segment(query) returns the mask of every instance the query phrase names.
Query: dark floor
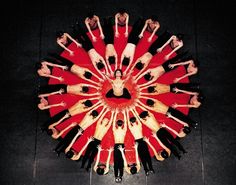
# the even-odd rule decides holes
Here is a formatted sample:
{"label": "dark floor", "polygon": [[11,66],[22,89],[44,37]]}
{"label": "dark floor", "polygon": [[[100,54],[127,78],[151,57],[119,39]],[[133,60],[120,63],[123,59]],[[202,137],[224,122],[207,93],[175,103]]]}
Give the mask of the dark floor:
{"label": "dark floor", "polygon": [[81,185],[114,184],[113,172],[103,178],[80,169],[77,163],[67,160],[63,157],[57,158],[52,149],[57,143],[40,132],[39,126],[48,116],[38,111],[36,105],[36,94],[39,81],[34,68],[35,63],[49,51],[55,47],[55,31],[59,29],[66,29],[78,18],[84,19],[87,12],[92,8],[100,16],[113,15],[119,7],[124,7],[130,12],[132,24],[138,15],[145,17],[157,13],[162,27],[166,27],[175,32],[181,32],[185,34],[185,45],[201,63],[199,74],[191,80],[199,82],[207,99],[199,111],[192,111],[191,116],[200,122],[200,127],[182,141],[188,152],[179,162],[173,157],[162,163],[155,163],[156,174],[146,178],[142,173],[135,176],[129,176],[125,175],[123,184],[132,184],[185,185],[234,185],[236,180],[235,175],[236,167],[236,130],[235,121],[236,117],[235,110],[235,94],[232,90],[236,82],[233,69],[236,65],[234,60],[235,44],[235,37],[233,30],[235,4],[224,1],[200,2],[196,0],[138,0],[134,1],[122,0],[89,0],[72,0],[51,2],[43,0],[39,1],[20,1],[16,2],[7,2],[8,5],[1,6],[2,30],[1,39],[2,45],[0,67],[2,77],[0,81],[2,91],[1,100],[0,138],[1,154],[0,160],[1,164],[0,185],[29,185],[33,184],[42,185],[50,185],[54,184],[61,185]]}

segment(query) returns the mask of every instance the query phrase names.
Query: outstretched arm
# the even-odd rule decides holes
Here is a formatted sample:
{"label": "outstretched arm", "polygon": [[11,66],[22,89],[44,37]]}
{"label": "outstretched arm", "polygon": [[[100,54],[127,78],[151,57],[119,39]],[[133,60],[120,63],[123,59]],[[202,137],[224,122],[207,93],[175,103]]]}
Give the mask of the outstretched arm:
{"label": "outstretched arm", "polygon": [[100,20],[98,16],[95,16],[97,20],[98,27],[100,32],[100,36],[103,40],[104,38],[104,36],[103,31],[101,25]]}
{"label": "outstretched arm", "polygon": [[138,154],[138,143],[136,142],[133,148],[134,148],[135,152],[135,156],[137,167],[137,172],[139,172],[141,168],[141,167]]}
{"label": "outstretched arm", "polygon": [[109,148],[108,153],[109,151],[108,156],[106,163],[106,167],[104,173],[105,174],[107,174],[109,170],[109,166],[112,150],[113,152],[113,148],[111,148],[113,147]]}
{"label": "outstretched arm", "polygon": [[157,160],[161,161],[165,159],[164,158],[160,158],[160,157],[157,152],[153,145],[150,143],[149,138],[145,137],[144,136],[144,140],[152,150]]}
{"label": "outstretched arm", "polygon": [[181,42],[178,46],[173,49],[170,53],[165,56],[166,61],[168,58],[169,60],[169,58],[172,54],[178,50],[183,46],[183,42]]}
{"label": "outstretched arm", "polygon": [[196,71],[191,72],[184,75],[178,78],[175,78],[174,82],[176,83],[185,78],[193,75],[197,73],[197,69]]}
{"label": "outstretched arm", "polygon": [[[65,153],[67,153],[73,145],[79,136],[82,135],[82,129],[79,129],[78,132],[71,142],[67,148],[66,147]],[[77,124],[77,123],[76,122],[76,124]]]}
{"label": "outstretched arm", "polygon": [[61,131],[60,130],[59,134],[53,135],[51,136],[55,139],[58,139],[61,135],[71,128],[76,126],[77,124],[78,123],[74,122],[68,126]]}
{"label": "outstretched arm", "polygon": [[125,37],[128,37],[128,24],[129,20],[129,16],[126,12],[126,24]]}
{"label": "outstretched arm", "polygon": [[155,34],[160,27],[160,24],[158,22],[157,24],[151,35],[148,39],[148,40],[150,43],[152,39]]}
{"label": "outstretched arm", "polygon": [[92,39],[95,43],[96,42],[96,38],[92,32],[89,24],[89,20],[88,16],[85,20],[85,24],[89,32],[92,37]]}
{"label": "outstretched arm", "polygon": [[176,86],[173,90],[175,93],[179,93],[178,92],[191,95],[197,95],[200,93],[196,92],[193,92],[180,89],[179,90]]}
{"label": "outstretched arm", "polygon": [[63,106],[64,107],[66,105],[65,102],[60,102],[62,103],[53,104],[41,107],[42,106],[38,106],[40,110],[44,110],[49,109],[55,107]]}
{"label": "outstretched arm", "polygon": [[143,34],[147,27],[149,20],[149,19],[145,21],[145,24],[140,34],[139,33],[139,38],[142,38],[143,36]]}
{"label": "outstretched arm", "polygon": [[127,130],[127,122],[126,111],[124,110],[122,111],[124,118],[124,128],[123,128],[126,133]]}
{"label": "outstretched arm", "polygon": [[67,33],[65,33],[68,38],[73,42],[75,43],[77,47],[81,47],[83,46],[74,39]]}
{"label": "outstretched arm", "polygon": [[116,120],[118,112],[118,108],[117,110],[116,108],[114,117],[113,122],[113,128],[112,126],[113,132],[116,130]]}
{"label": "outstretched arm", "polygon": [[64,49],[69,52],[71,56],[74,55],[74,52],[66,47],[66,46],[59,41],[57,41],[58,45],[59,45]]}
{"label": "outstretched arm", "polygon": [[157,49],[157,52],[161,52],[174,38],[175,37],[177,36],[171,36],[169,40],[161,47]]}
{"label": "outstretched arm", "polygon": [[95,164],[93,170],[94,168],[95,173],[96,171],[97,170],[100,159],[100,155],[102,150],[103,150],[100,145],[97,146],[98,150],[98,154],[97,155]]}
{"label": "outstretched arm", "polygon": [[188,123],[186,123],[183,121],[173,116],[169,113],[166,114],[167,117],[172,119],[181,124],[184,126],[185,126],[189,127]]}
{"label": "outstretched arm", "polygon": [[92,140],[93,142],[93,138],[92,137],[88,138],[88,139],[86,143],[83,147],[78,154],[75,155],[70,159],[74,160],[78,160],[84,151],[87,147]]}
{"label": "outstretched arm", "polygon": [[177,136],[181,138],[186,136],[186,134],[184,132],[180,134],[180,133],[170,127],[163,123],[159,125],[163,128],[165,128],[169,130],[175,134]]}
{"label": "outstretched arm", "polygon": [[121,147],[123,146],[119,146],[118,148],[120,151],[121,152],[124,163],[124,167],[127,173],[131,174],[129,167],[128,169],[128,165],[124,152],[124,148]]}
{"label": "outstretched arm", "polygon": [[119,36],[118,27],[118,18],[119,14],[117,13],[115,16],[115,36],[118,37]]}
{"label": "outstretched arm", "polygon": [[51,129],[62,122],[63,120],[70,117],[70,114],[68,113],[66,113],[60,120],[50,125],[49,125],[48,129]]}

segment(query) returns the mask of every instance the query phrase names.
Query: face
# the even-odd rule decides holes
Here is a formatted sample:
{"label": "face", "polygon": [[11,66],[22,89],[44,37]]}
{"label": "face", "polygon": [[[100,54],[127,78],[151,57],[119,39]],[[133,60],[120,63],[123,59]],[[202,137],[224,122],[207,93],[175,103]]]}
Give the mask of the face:
{"label": "face", "polygon": [[201,104],[198,100],[198,95],[195,95],[191,98],[190,103],[191,104],[196,105],[197,104]]}
{"label": "face", "polygon": [[44,74],[51,74],[50,69],[45,65],[41,65],[43,66],[39,69],[37,70],[39,71],[37,71],[40,76]]}
{"label": "face", "polygon": [[125,15],[120,15],[119,20],[121,22],[125,22],[126,20],[126,19]]}
{"label": "face", "polygon": [[115,76],[116,77],[121,77],[122,75],[120,71],[116,71]]}
{"label": "face", "polygon": [[195,65],[193,61],[192,61],[188,67],[187,70],[188,73],[190,73],[194,71],[198,70],[198,69]]}

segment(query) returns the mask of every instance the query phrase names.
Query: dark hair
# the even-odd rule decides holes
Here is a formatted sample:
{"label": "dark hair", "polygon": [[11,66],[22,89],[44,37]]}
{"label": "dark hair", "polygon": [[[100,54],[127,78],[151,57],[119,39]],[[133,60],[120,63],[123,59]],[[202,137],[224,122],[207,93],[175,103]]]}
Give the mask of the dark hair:
{"label": "dark hair", "polygon": [[131,174],[136,174],[137,172],[137,167],[136,166],[132,166],[130,169]]}
{"label": "dark hair", "polygon": [[83,102],[84,105],[88,107],[90,107],[94,104],[89,100],[85,100],[87,101]]}
{"label": "dark hair", "polygon": [[103,68],[104,68],[104,64],[100,61],[97,63],[96,64],[96,65],[99,70]]}
{"label": "dark hair", "polygon": [[50,137],[53,133],[54,132],[50,129],[47,129],[47,133]]}
{"label": "dark hair", "polygon": [[67,156],[65,157],[71,159],[73,157],[74,153],[72,150],[69,150],[65,155]]}
{"label": "dark hair", "polygon": [[118,10],[118,14],[119,13],[122,15],[127,12],[125,8],[121,8]]}
{"label": "dark hair", "polygon": [[116,73],[119,71],[121,74],[121,78],[123,75],[123,73],[121,69],[117,69],[114,71],[114,75],[116,78]]}
{"label": "dark hair", "polygon": [[91,114],[93,117],[97,117],[98,115],[98,111],[94,110],[91,112]]}
{"label": "dark hair", "polygon": [[92,75],[93,74],[87,71],[84,73],[84,77],[88,79],[91,79]]}
{"label": "dark hair", "polygon": [[139,70],[143,69],[144,65],[142,62],[138,62],[135,66],[135,68]]}
{"label": "dark hair", "polygon": [[109,64],[115,64],[115,57],[114,56],[111,56],[108,58]]}
{"label": "dark hair", "polygon": [[136,118],[135,117],[131,117],[130,120],[130,122],[134,123],[136,120]]}
{"label": "dark hair", "polygon": [[59,38],[63,36],[64,32],[65,31],[60,31],[62,30],[56,32],[56,38]]}
{"label": "dark hair", "polygon": [[82,88],[82,92],[85,93],[89,91],[89,88],[87,86],[83,86]]}
{"label": "dark hair", "polygon": [[87,15],[88,18],[91,19],[93,18],[95,14],[94,11],[90,11]]}
{"label": "dark hair", "polygon": [[152,21],[158,21],[158,17],[155,15],[153,15],[150,17]]}
{"label": "dark hair", "polygon": [[202,92],[199,92],[198,97],[197,95],[197,99],[200,103],[204,103],[203,102],[205,99],[204,94],[203,96]]}
{"label": "dark hair", "polygon": [[147,88],[148,92],[150,93],[155,92],[155,86],[151,86]]}
{"label": "dark hair", "polygon": [[161,156],[165,159],[168,158],[168,154],[166,150],[164,150],[161,152]]}
{"label": "dark hair", "polygon": [[149,106],[153,106],[155,102],[153,100],[149,99],[147,99],[146,104]]}
{"label": "dark hair", "polygon": [[184,36],[184,34],[179,33],[177,35],[176,33],[176,37],[180,40],[183,40]]}
{"label": "dark hair", "polygon": [[183,131],[185,134],[189,134],[191,131],[190,127],[186,126],[184,126]]}
{"label": "dark hair", "polygon": [[96,170],[97,174],[100,175],[104,175],[104,170],[105,172],[104,168],[102,168],[98,167]]}
{"label": "dark hair", "polygon": [[41,62],[37,62],[35,65],[36,70],[43,68],[42,67],[42,63]]}
{"label": "dark hair", "polygon": [[121,126],[122,126],[124,122],[121,120],[117,120],[116,124],[120,127]]}
{"label": "dark hair", "polygon": [[123,65],[128,66],[130,61],[130,58],[126,57],[125,56],[122,62]]}
{"label": "dark hair", "polygon": [[148,81],[152,80],[153,76],[150,75],[150,73],[148,73],[144,75],[144,79]]}
{"label": "dark hair", "polygon": [[148,116],[148,111],[144,111],[140,113],[139,116],[140,118],[144,118]]}

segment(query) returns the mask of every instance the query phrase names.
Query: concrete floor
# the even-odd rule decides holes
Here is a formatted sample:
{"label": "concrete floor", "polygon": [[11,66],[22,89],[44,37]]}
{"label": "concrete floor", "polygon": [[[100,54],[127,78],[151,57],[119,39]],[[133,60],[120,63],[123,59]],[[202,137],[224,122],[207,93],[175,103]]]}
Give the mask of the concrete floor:
{"label": "concrete floor", "polygon": [[235,4],[226,2],[187,0],[138,0],[134,1],[122,0],[104,0],[96,1],[76,0],[58,1],[54,2],[45,0],[28,2],[19,0],[14,3],[10,2],[3,6],[1,13],[2,21],[1,38],[2,42],[1,53],[1,79],[2,90],[1,101],[0,138],[1,153],[0,162],[1,166],[0,185],[55,185],[82,185],[115,184],[112,172],[104,177],[81,170],[79,165],[62,157],[58,158],[51,150],[57,143],[40,132],[39,126],[49,115],[37,110],[36,101],[36,93],[40,80],[36,74],[34,65],[50,50],[55,49],[55,30],[67,29],[77,18],[83,19],[91,8],[100,16],[114,15],[119,7],[125,7],[130,14],[131,25],[137,16],[147,17],[152,14],[158,15],[162,29],[167,28],[174,32],[180,32],[185,34],[185,45],[200,63],[199,74],[190,80],[200,83],[206,98],[204,105],[197,111],[191,111],[190,115],[201,123],[198,128],[182,141],[188,152],[180,161],[172,157],[162,163],[155,163],[156,174],[146,178],[143,173],[133,176],[125,176],[122,184],[153,185],[151,184],[165,185],[235,185],[235,175],[236,127],[234,122],[236,118],[235,110],[235,94],[232,89],[235,85],[236,81],[233,70],[236,65],[233,55],[236,51],[233,27],[234,20],[233,15]]}

